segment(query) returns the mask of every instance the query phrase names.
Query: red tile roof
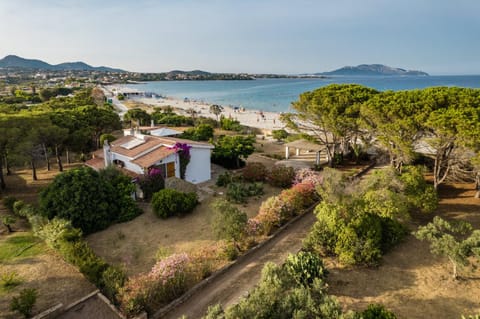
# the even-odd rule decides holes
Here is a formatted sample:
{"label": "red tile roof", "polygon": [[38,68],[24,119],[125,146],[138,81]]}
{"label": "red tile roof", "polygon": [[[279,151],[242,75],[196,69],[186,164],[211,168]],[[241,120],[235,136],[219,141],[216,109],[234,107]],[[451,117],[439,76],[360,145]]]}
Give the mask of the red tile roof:
{"label": "red tile roof", "polygon": [[143,168],[147,168],[151,166],[160,160],[165,158],[170,155],[175,153],[176,151],[177,150],[166,147],[162,146],[162,147],[156,149],[132,161],[132,163],[134,163],[138,165]]}
{"label": "red tile roof", "polygon": [[85,164],[85,165],[90,167],[96,170],[103,169],[105,168],[105,160],[102,158],[97,157],[86,161]]}
{"label": "red tile roof", "polygon": [[149,136],[145,136],[145,143],[139,145],[130,149],[121,146],[131,141],[138,139],[132,136],[126,136],[112,142],[111,145],[111,151],[118,154],[133,158],[139,155],[144,152],[158,147],[164,143],[156,137]]}

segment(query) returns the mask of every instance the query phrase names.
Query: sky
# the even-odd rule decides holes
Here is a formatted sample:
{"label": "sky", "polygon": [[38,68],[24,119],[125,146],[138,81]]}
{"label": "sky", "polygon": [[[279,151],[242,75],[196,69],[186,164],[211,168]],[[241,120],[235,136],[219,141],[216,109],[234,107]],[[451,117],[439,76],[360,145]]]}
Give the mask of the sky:
{"label": "sky", "polygon": [[475,0],[231,0],[7,0],[0,0],[0,58],[9,54],[38,59],[54,64],[65,62],[82,61],[95,66],[105,65],[140,72],[157,72],[198,69],[213,72],[283,73],[290,74],[330,71],[348,65],[379,63],[394,67],[424,71],[434,75],[469,74],[480,74],[480,1]]}

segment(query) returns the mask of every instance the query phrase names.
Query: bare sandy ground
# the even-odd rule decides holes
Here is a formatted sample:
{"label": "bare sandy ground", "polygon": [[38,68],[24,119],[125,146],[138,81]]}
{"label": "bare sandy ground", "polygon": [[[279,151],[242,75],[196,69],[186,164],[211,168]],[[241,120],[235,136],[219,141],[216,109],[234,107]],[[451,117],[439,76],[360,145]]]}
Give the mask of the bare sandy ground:
{"label": "bare sandy ground", "polygon": [[[377,268],[356,267],[350,268],[339,265],[335,259],[326,259],[326,264],[330,272],[328,277],[329,293],[336,296],[345,310],[362,310],[372,303],[380,303],[396,313],[398,318],[460,318],[462,314],[467,315],[480,313],[480,270],[464,270],[461,280],[452,280],[451,275],[451,268],[447,259],[431,255],[427,243],[421,242],[410,235],[403,242],[384,257],[381,265]],[[165,318],[177,318],[184,314],[191,318],[198,318],[202,316],[209,305],[220,303],[225,307],[235,303],[258,282],[263,265],[268,261],[279,263],[283,262],[287,254],[300,249],[302,240],[315,220],[313,215],[308,215],[289,228],[273,241],[240,262],[229,271],[211,282],[183,305],[168,314]],[[480,223],[480,200],[473,198],[473,185],[467,184],[444,185],[440,190],[441,202],[436,214],[444,217],[468,220],[478,228]],[[421,224],[425,224],[433,218],[434,214],[414,217],[411,224],[412,230]]]}

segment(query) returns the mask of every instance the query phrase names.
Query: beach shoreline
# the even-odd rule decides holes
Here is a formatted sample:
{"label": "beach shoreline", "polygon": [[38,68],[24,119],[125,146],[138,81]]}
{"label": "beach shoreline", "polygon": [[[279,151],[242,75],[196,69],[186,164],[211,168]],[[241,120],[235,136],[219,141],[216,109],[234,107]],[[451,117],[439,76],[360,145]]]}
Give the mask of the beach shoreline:
{"label": "beach shoreline", "polygon": [[[280,121],[281,113],[240,108],[222,105],[223,110],[219,117],[222,115],[228,118],[232,118],[239,121],[242,125],[267,131],[282,129],[286,126]],[[194,109],[197,113],[197,115],[209,118],[217,119],[217,116],[209,111],[212,104],[204,101],[191,100],[187,99],[182,99],[171,97],[156,96],[148,97],[140,95],[129,97],[122,102],[132,101],[141,103],[152,107],[150,112],[153,112],[155,107],[163,107],[170,106],[182,115],[190,115],[187,111]],[[113,94],[113,92],[121,92],[121,88],[116,86],[103,87],[105,93]]]}

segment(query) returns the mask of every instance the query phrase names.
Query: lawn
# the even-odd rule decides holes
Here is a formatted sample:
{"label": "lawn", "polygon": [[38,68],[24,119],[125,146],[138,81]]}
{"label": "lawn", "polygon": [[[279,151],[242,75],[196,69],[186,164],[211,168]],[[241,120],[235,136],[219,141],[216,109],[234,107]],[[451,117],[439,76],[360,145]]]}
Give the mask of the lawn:
{"label": "lawn", "polygon": [[39,239],[35,237],[29,232],[15,232],[8,236],[4,236],[0,237],[0,262],[4,263],[13,261],[16,258],[23,258],[35,256],[45,251],[46,248],[44,243]]}

